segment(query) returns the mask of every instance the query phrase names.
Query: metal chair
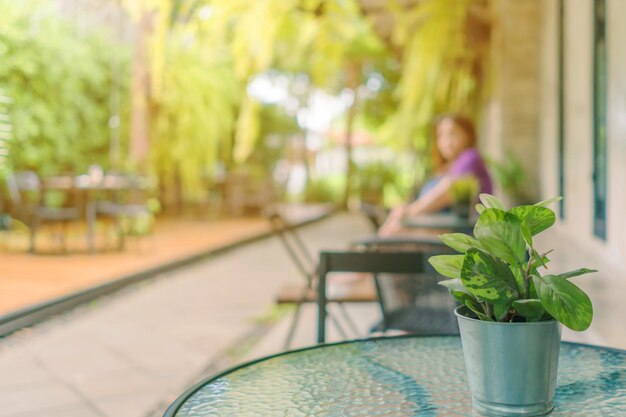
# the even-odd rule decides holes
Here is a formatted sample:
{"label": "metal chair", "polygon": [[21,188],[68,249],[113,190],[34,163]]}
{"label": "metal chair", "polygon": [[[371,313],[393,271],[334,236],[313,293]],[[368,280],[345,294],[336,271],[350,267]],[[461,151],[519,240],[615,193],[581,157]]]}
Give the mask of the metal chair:
{"label": "metal chair", "polygon": [[[29,250],[32,254],[36,252],[36,237],[40,226],[44,223],[60,223],[62,228],[61,241],[63,252],[66,251],[65,231],[69,222],[80,218],[80,209],[76,206],[51,207],[45,205],[45,191],[37,174],[31,170],[22,172],[10,173],[7,177],[7,186],[12,208],[10,213],[12,217],[22,222],[28,226],[30,230],[30,241]],[[72,185],[70,185],[62,191],[67,194],[71,204]]]}
{"label": "metal chair", "polygon": [[[327,302],[326,291],[328,275],[337,272],[372,273],[378,295],[382,317],[382,321],[373,327],[372,331],[400,330],[408,333],[425,334],[451,334],[458,333],[458,327],[453,313],[454,303],[446,289],[436,284],[441,278],[427,261],[430,256],[447,252],[443,247],[430,246],[424,249],[390,250],[377,250],[321,251],[319,261],[319,278],[317,287],[318,305],[318,343],[325,343],[326,315],[326,306]],[[399,287],[392,282],[400,275],[407,277],[401,286],[409,302],[399,302],[397,295],[390,289]]]}
{"label": "metal chair", "polygon": [[[292,304],[296,307],[284,345],[285,349],[289,348],[299,322],[302,305],[306,303],[314,303],[318,300],[315,289],[318,278],[318,267],[296,230],[275,208],[266,209],[265,214],[270,222],[273,233],[278,237],[286,251],[305,281],[300,285],[289,285],[282,288],[276,298],[277,304]],[[344,321],[355,336],[359,336],[359,332],[353,320],[347,312],[344,303],[379,302],[376,291],[370,280],[357,279],[346,282],[336,293],[327,297],[327,302],[336,304]],[[343,338],[348,338],[348,334],[334,314],[328,315]]]}

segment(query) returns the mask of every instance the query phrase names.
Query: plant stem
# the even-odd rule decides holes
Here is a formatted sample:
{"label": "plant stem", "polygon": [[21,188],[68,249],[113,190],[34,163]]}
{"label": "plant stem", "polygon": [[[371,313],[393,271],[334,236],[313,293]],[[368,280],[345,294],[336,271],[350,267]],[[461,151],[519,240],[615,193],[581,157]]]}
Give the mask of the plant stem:
{"label": "plant stem", "polygon": [[[521,265],[518,265],[520,271],[524,284],[524,290],[527,294],[529,291],[529,284],[527,276],[524,269]],[[528,298],[528,295],[525,297]]]}
{"label": "plant stem", "polygon": [[532,257],[532,251],[533,249],[531,247],[531,252],[527,266],[523,276],[525,285],[526,300],[530,298],[530,272],[532,265],[533,258]]}
{"label": "plant stem", "polygon": [[[492,310],[490,304],[486,303],[485,302],[484,308],[485,306],[485,312],[487,316],[491,318],[492,316]],[[496,318],[494,317],[493,317],[494,319]]]}

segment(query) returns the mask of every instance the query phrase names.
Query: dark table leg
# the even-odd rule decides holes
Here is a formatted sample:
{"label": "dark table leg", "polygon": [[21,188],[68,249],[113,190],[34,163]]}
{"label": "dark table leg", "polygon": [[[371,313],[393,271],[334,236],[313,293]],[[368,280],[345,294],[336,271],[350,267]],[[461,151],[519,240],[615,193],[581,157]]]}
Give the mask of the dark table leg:
{"label": "dark table leg", "polygon": [[318,316],[318,330],[317,343],[325,343],[325,328],[327,312],[326,311],[326,305],[327,301],[326,296],[326,260],[323,254],[320,258],[319,272],[317,292]]}

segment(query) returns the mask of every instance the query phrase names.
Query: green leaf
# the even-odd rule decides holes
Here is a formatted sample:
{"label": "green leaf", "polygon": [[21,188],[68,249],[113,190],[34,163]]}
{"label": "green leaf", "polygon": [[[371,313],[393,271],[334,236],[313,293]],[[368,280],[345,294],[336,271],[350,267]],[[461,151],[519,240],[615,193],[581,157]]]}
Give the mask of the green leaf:
{"label": "green leaf", "polygon": [[499,321],[503,319],[508,315],[511,305],[507,303],[508,304],[495,304],[494,307],[494,315],[497,321]]}
{"label": "green leaf", "polygon": [[469,247],[480,247],[479,242],[474,238],[465,234],[461,233],[450,233],[448,234],[439,235],[439,237],[443,243],[455,250],[462,253],[465,253]]}
{"label": "green leaf", "polygon": [[493,208],[502,210],[506,211],[506,208],[504,204],[498,199],[494,196],[489,194],[483,193],[479,195],[480,200],[486,208]]}
{"label": "green leaf", "polygon": [[448,279],[450,280],[446,280],[438,282],[438,284],[447,288],[452,291],[464,292],[469,294],[469,292],[463,285],[462,281],[459,279]]}
{"label": "green leaf", "polygon": [[509,267],[510,270],[515,278],[518,288],[518,293],[523,294],[525,290],[524,284],[524,280],[522,272],[519,267]]}
{"label": "green leaf", "polygon": [[544,314],[544,308],[541,301],[538,299],[525,299],[523,300],[517,300],[513,302],[512,306],[516,311],[518,313],[529,321],[537,321],[541,319]]}
{"label": "green leaf", "polygon": [[474,296],[491,304],[506,304],[511,302],[518,297],[518,289],[516,281],[508,266],[506,264],[483,251],[471,247],[466,253],[461,272],[461,279],[464,285]]}
{"label": "green leaf", "polygon": [[481,213],[487,208],[482,204],[479,203],[475,205],[475,210],[476,208],[477,213]]}
{"label": "green leaf", "polygon": [[517,265],[525,261],[526,245],[521,235],[521,222],[515,215],[498,209],[487,209],[480,214],[473,233],[483,248],[493,255],[513,265]]}
{"label": "green leaf", "polygon": [[463,264],[464,255],[438,255],[436,256],[432,256],[429,258],[429,262],[439,274],[451,278],[461,278],[461,268]]}
{"label": "green leaf", "polygon": [[558,202],[564,198],[561,196],[556,196],[558,197],[553,197],[549,199],[544,200],[534,204],[535,206],[539,206],[546,207],[551,204]]}
{"label": "green leaf", "polygon": [[558,274],[559,277],[568,279],[574,277],[590,273],[597,272],[599,271],[592,269],[582,268],[580,269]]}
{"label": "green leaf", "polygon": [[438,284],[447,288],[450,292],[456,301],[462,304],[469,300],[470,301],[478,302],[470,292],[463,285],[460,279],[448,279],[447,280],[438,282]]}
{"label": "green leaf", "polygon": [[479,303],[472,300],[465,300],[465,305],[473,312],[477,315],[480,320],[487,321],[494,321],[492,318],[485,314],[483,309],[482,308]]}
{"label": "green leaf", "polygon": [[471,294],[464,292],[456,291],[454,290],[450,290],[450,294],[452,295],[455,300],[461,304],[465,305],[467,301],[478,301]]}
{"label": "green leaf", "polygon": [[520,230],[523,240],[525,241],[529,248],[533,247],[532,235],[531,230],[527,223],[524,221],[522,221],[520,226]]}
{"label": "green leaf", "polygon": [[511,208],[508,213],[513,214],[528,225],[533,236],[545,230],[553,225],[556,221],[556,217],[553,211],[549,208],[532,205],[524,205]]}
{"label": "green leaf", "polygon": [[456,300],[462,304],[465,304],[466,300],[478,301],[463,285],[461,279],[449,279],[451,280],[440,281],[438,284],[443,286],[449,289],[451,294]]}
{"label": "green leaf", "polygon": [[553,275],[547,275],[542,277],[538,276],[533,276],[533,280],[538,295],[546,311],[551,314],[554,318],[573,330],[580,331],[587,329],[591,323],[593,315],[593,309],[592,304],[588,296],[579,288],[565,278]]}

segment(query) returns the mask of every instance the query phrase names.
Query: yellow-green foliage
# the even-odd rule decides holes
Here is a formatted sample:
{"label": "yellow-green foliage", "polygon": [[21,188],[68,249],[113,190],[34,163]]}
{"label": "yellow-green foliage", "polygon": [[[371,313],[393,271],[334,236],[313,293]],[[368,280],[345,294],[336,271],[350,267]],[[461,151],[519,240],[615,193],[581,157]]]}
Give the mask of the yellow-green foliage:
{"label": "yellow-green foliage", "polygon": [[[398,23],[394,29],[393,42],[403,50],[402,74],[397,87],[398,110],[383,127],[382,133],[389,142],[412,143],[419,149],[424,149],[433,117],[443,112],[460,112],[476,117],[480,111],[483,98],[487,96],[486,74],[489,43],[488,23],[477,18],[476,6],[481,5],[480,12],[487,15],[489,2],[478,2],[470,0],[423,0],[408,12],[395,1],[389,1]],[[481,36],[474,36],[472,31],[478,31]],[[480,19],[487,19],[486,15],[480,15]]]}
{"label": "yellow-green foliage", "polygon": [[9,168],[9,141],[12,137],[12,126],[9,114],[9,106],[12,101],[1,88],[0,90],[0,179],[5,175],[3,175]]}
{"label": "yellow-green foliage", "polygon": [[[308,73],[317,87],[339,90],[345,84],[344,69],[349,61],[362,60],[380,53],[384,48],[360,14],[354,0],[340,2],[285,0],[216,0],[206,3],[212,12],[208,19],[200,19],[198,12],[203,2],[199,2],[184,22],[167,20],[175,9],[164,0],[153,0],[146,9],[157,11],[156,28],[151,37],[151,61],[152,99],[155,104],[151,149],[152,155],[152,168],[169,188],[179,179],[186,194],[193,195],[202,190],[201,178],[212,169],[218,159],[237,164],[245,163],[255,150],[261,134],[260,105],[246,94],[245,86],[253,76],[273,68]],[[141,11],[134,10],[139,19]]]}
{"label": "yellow-green foliage", "polygon": [[49,3],[33,0],[0,0],[0,84],[13,101],[10,107],[10,114],[13,127],[13,137],[8,143],[12,167],[16,169],[36,169],[45,174],[51,174],[66,171],[82,172],[89,164],[98,163],[106,166],[108,162],[110,131],[108,127],[114,83],[112,68],[120,68],[121,97],[123,102],[128,81],[128,50],[122,45],[113,46],[110,40],[96,33],[83,33],[79,37],[71,22],[64,19]]}
{"label": "yellow-green foliage", "polygon": [[[383,77],[381,100],[376,97],[363,99],[356,111],[374,113],[375,125],[386,120],[380,133],[391,144],[411,144],[423,148],[427,125],[436,113],[456,109],[475,116],[483,94],[485,48],[468,43],[466,27],[477,1],[473,0],[422,0],[409,12],[392,1],[384,3],[397,17],[392,46],[381,41],[361,13],[358,0],[143,0],[119,0],[137,25],[148,15],[151,21],[147,46],[150,74],[150,170],[158,175],[166,189],[181,186],[189,199],[204,191],[204,179],[220,160],[235,164],[246,163],[271,129],[261,118],[261,106],[247,95],[246,86],[254,76],[272,70],[307,74],[313,86],[335,93],[364,83],[369,73]],[[15,168],[34,168],[50,173],[65,170],[80,171],[93,162],[107,166],[110,132],[107,126],[114,84],[111,68],[120,67],[121,101],[127,103],[125,92],[129,85],[129,48],[90,34],[78,37],[72,26],[38,0],[0,0],[0,83],[14,100],[11,110],[15,138],[8,145]],[[357,68],[355,79],[347,80],[347,68]],[[125,142],[128,126],[123,124],[121,142]],[[203,7],[211,12],[201,14]]]}
{"label": "yellow-green foliage", "polygon": [[199,193],[203,192],[205,185],[202,181],[206,174],[211,174],[222,148],[227,147],[234,132],[242,87],[233,74],[232,65],[229,60],[213,56],[210,50],[182,33],[170,35],[165,52],[162,80],[162,90],[158,97],[154,114],[151,149],[152,168],[166,188],[175,186],[176,182],[180,179],[188,198],[192,199]]}

